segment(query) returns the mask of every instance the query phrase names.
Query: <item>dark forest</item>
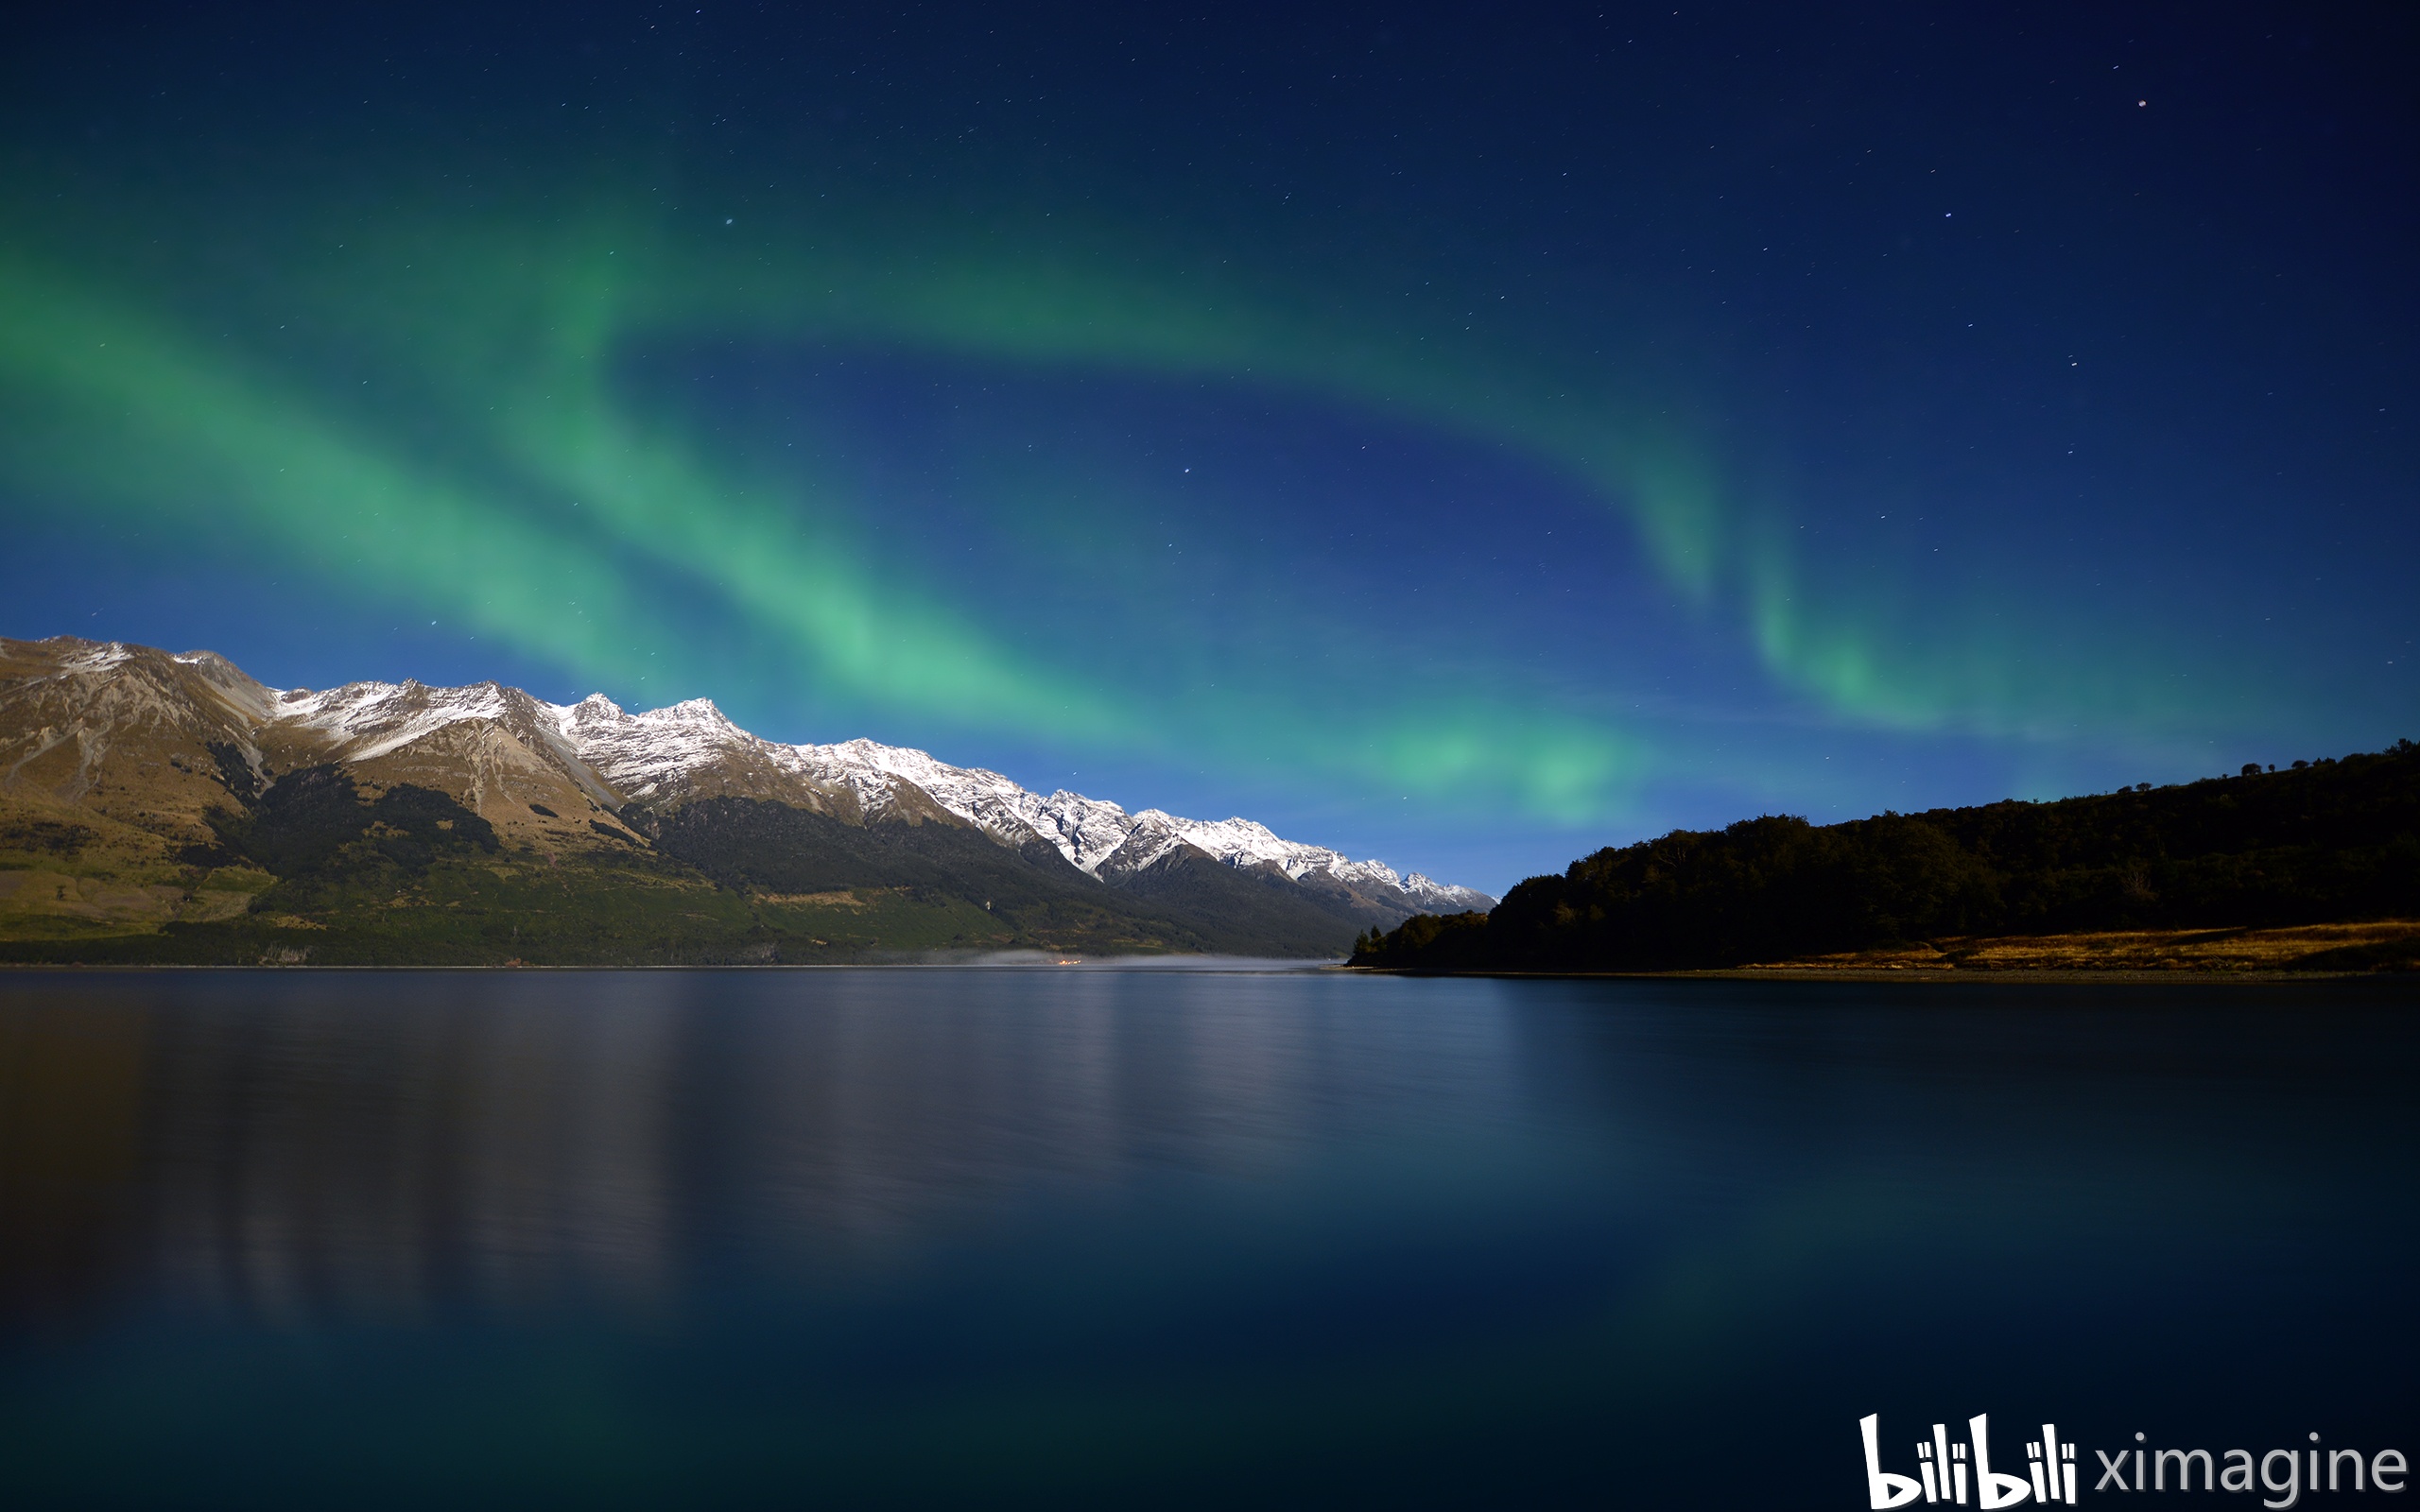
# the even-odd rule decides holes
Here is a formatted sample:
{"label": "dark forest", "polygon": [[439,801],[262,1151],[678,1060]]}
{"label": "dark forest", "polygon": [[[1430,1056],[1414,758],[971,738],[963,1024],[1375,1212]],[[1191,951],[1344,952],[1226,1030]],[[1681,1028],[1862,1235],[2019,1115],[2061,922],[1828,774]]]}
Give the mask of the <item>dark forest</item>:
{"label": "dark forest", "polygon": [[2041,802],[2011,801],[1817,826],[1792,816],[1753,817],[1718,832],[1682,832],[1586,856],[1561,874],[1525,880],[1490,915],[1416,916],[1391,933],[1364,935],[1352,960],[1358,966],[1427,971],[1608,971],[1718,969],[1952,936],[2166,928],[2259,927],[2406,917],[2420,911],[2420,747],[2404,740],[2389,750],[2175,785]]}

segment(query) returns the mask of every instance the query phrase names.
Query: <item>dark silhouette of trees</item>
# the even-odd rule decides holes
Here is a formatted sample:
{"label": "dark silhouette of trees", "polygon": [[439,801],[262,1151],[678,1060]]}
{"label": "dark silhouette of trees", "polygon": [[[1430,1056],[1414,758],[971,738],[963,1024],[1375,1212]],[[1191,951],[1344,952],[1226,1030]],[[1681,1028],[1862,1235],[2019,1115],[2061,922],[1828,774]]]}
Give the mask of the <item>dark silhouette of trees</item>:
{"label": "dark silhouette of trees", "polygon": [[1815,826],[1802,818],[1766,816],[1714,832],[1679,832],[1578,860],[1564,873],[1524,881],[1490,915],[1422,916],[1357,944],[1355,964],[1435,971],[1648,971],[1733,966],[1945,936],[2118,929],[2262,926],[2386,918],[2420,913],[2420,747],[2405,740],[2388,751],[2175,785],[2037,803],[2017,801]]}

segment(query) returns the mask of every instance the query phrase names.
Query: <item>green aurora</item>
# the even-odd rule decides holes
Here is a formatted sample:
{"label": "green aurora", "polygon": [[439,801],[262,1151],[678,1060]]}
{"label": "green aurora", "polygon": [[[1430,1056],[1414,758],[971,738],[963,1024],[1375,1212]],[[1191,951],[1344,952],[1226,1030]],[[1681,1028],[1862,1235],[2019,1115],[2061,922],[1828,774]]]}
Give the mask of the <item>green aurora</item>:
{"label": "green aurora", "polygon": [[[1676,785],[1727,803],[1855,803],[1873,786],[1806,772],[1806,740],[1841,751],[1991,750],[2007,782],[2052,782],[2115,759],[2163,776],[2204,768],[2215,744],[2279,723],[2352,736],[2341,693],[2273,655],[2213,665],[2174,577],[2096,594],[2106,575],[2019,560],[2004,572],[1808,546],[1808,524],[1851,511],[1749,436],[1764,401],[1650,295],[1404,244],[1378,230],[1251,223],[1216,184],[1188,215],[1176,190],[1036,194],[931,154],[928,190],[885,188],[771,152],[717,157],[607,142],[501,159],[459,139],[402,153],[365,135],[301,151],[245,139],[145,166],[21,153],[0,218],[0,507],[52,541],[100,528],[244,556],[339,597],[441,621],[574,682],[651,700],[711,696],[786,738],[842,738],[858,716],[962,760],[989,749],[1045,752],[1131,772],[1182,765],[1349,806],[1377,793],[1459,818],[1599,832],[1671,814]],[[1289,416],[1357,417],[1537,477],[1598,513],[1615,548],[1598,576],[1632,617],[1537,658],[1371,633],[1372,582],[1206,649],[1129,601],[1094,604],[1105,645],[1039,631],[1031,605],[977,593],[878,537],[886,505],[827,455],[784,455],[655,401],[646,375],[666,352],[856,351],[1019,379],[1216,390]],[[1114,458],[1074,457],[1048,484],[1075,496],[1049,525],[1076,539],[1151,513]],[[959,486],[1012,530],[1026,481],[998,472]],[[1478,596],[1440,603],[1443,623],[1480,626],[1521,606]],[[1633,629],[1657,618],[1695,650],[1659,663]],[[1662,704],[1640,694],[1660,672],[1722,692]],[[1320,598],[1319,561],[1283,566],[1297,603]]]}
{"label": "green aurora", "polygon": [[[650,622],[648,584],[608,547],[693,573],[783,650],[799,677],[881,703],[1053,737],[1147,745],[1154,728],[1118,689],[1088,687],[1080,668],[1039,666],[1013,647],[1013,629],[969,623],[905,583],[880,580],[849,538],[851,508],[812,479],[735,476],[615,400],[615,353],[645,342],[852,338],[1037,365],[1080,363],[1160,376],[1241,373],[1270,387],[1388,411],[1543,459],[1583,483],[1631,524],[1657,571],[1690,600],[1737,616],[1772,676],[1844,717],[1897,728],[2010,730],[2084,710],[2183,718],[2119,677],[2046,680],[2031,697],[1973,636],[1919,657],[1850,612],[1809,605],[1779,516],[1741,495],[1671,422],[1599,385],[1531,370],[1484,344],[1424,353],[1425,339],[1332,312],[1322,322],[1236,282],[1116,276],[1115,260],[1072,266],[1064,243],[957,264],[889,248],[861,227],[848,256],[821,257],[804,229],[755,232],[743,251],[686,245],[628,215],[582,216],[569,236],[410,216],[399,226],[320,231],[318,258],[276,282],[376,378],[377,397],[352,404],[254,343],[199,335],[151,301],[110,295],[20,252],[0,266],[0,351],[12,404],[47,410],[39,447],[17,446],[16,465],[63,496],[93,498],[165,529],[191,524],[198,490],[215,522],[369,592],[442,607],[487,633],[606,682],[628,683],[643,670],[629,659],[676,639]],[[1436,791],[1477,776],[1566,816],[1584,816],[1640,758],[1623,730],[1493,707],[1473,689],[1447,720],[1433,688],[1308,752],[1324,765]],[[401,390],[412,422],[382,421]],[[568,524],[555,506],[573,500],[589,512]]]}

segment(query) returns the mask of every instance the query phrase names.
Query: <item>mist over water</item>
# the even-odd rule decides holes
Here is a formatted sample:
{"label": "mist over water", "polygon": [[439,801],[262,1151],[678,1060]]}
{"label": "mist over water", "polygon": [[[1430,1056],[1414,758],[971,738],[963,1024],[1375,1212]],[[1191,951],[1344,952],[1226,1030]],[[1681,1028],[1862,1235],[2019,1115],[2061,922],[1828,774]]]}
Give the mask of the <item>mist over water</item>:
{"label": "mist over water", "polygon": [[1894,1465],[1933,1421],[2003,1414],[2020,1470],[2024,1426],[2053,1418],[2088,1447],[2340,1444],[2420,1449],[2410,1287],[2420,1040],[2408,987],[2037,987],[1411,981],[1236,969],[1212,971],[938,970],[794,972],[18,974],[0,979],[0,1499],[11,1505],[1862,1505],[1857,1418],[1878,1411]]}

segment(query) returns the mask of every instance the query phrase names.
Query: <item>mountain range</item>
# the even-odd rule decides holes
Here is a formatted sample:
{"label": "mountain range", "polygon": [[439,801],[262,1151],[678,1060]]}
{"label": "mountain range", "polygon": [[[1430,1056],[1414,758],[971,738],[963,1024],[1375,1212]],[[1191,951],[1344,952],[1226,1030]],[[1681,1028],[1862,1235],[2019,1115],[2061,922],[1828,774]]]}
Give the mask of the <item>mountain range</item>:
{"label": "mountain range", "polygon": [[60,637],[0,643],[0,959],[346,963],[795,962],[889,959],[1022,950],[1342,955],[1365,928],[1392,926],[1413,915],[1492,907],[1488,895],[1290,840],[1240,816],[1209,823],[1060,791],[1041,796],[1001,775],[866,740],[787,746],[749,734],[704,699],[633,713],[600,695],[562,706],[493,682],[454,688],[363,681],[323,691],[267,688],[219,655]]}

